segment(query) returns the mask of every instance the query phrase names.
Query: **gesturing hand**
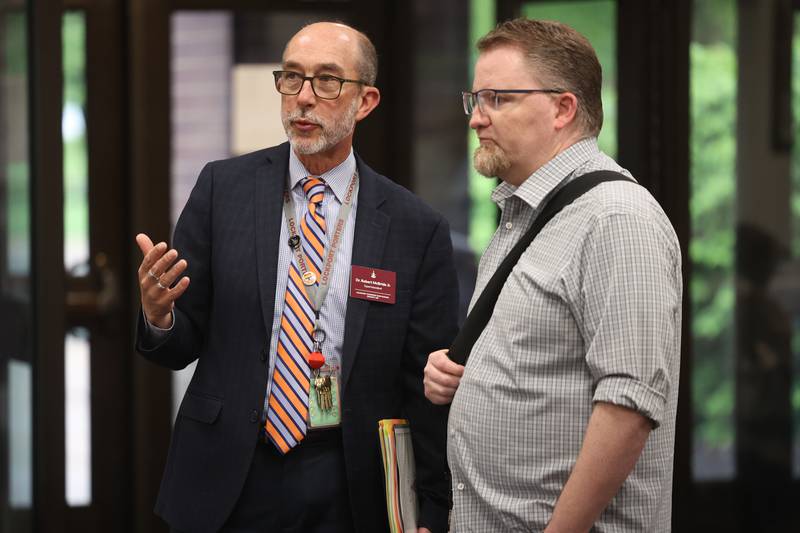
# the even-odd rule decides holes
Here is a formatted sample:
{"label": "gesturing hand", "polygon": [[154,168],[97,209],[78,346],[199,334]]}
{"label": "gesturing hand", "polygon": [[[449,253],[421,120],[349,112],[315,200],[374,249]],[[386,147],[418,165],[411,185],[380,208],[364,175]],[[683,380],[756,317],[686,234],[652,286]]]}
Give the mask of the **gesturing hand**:
{"label": "gesturing hand", "polygon": [[152,324],[163,329],[169,329],[172,324],[172,312],[175,300],[183,294],[188,287],[190,282],[189,277],[183,276],[176,284],[175,282],[188,265],[184,259],[175,262],[179,253],[173,249],[168,249],[166,243],[161,242],[154,246],[151,239],[145,234],[141,233],[136,236],[136,242],[144,256],[138,270],[138,274],[142,308],[146,318]]}

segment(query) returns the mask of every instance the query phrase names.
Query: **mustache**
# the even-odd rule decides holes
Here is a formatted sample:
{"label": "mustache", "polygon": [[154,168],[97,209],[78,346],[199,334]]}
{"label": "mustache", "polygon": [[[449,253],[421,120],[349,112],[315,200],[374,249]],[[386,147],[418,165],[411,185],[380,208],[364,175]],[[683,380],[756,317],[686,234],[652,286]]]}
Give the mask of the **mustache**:
{"label": "mustache", "polygon": [[322,125],[322,121],[312,112],[304,109],[296,109],[288,113],[286,117],[286,121],[293,121],[301,119],[308,122],[312,122],[318,125]]}

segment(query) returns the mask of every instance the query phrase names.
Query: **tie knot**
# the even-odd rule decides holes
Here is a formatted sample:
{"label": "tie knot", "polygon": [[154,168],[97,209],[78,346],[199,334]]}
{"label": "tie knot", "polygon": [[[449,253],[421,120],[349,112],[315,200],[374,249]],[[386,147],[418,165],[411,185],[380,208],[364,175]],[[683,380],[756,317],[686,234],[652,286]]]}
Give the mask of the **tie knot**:
{"label": "tie knot", "polygon": [[302,181],[303,190],[307,198],[310,203],[321,203],[324,197],[325,186],[325,182],[319,178],[311,176]]}

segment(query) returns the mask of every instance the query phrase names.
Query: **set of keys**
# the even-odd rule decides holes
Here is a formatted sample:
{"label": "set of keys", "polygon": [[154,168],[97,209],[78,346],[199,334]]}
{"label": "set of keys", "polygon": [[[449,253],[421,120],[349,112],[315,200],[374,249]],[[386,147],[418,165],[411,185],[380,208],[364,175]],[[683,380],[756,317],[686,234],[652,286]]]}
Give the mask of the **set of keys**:
{"label": "set of keys", "polygon": [[323,355],[321,348],[325,338],[324,332],[315,328],[312,337],[313,341],[312,350],[307,356],[308,365],[311,369],[310,382],[309,399],[309,416],[308,420],[310,429],[318,429],[335,427],[341,423],[340,395],[339,383],[340,377],[340,368],[339,359],[335,354],[327,358]]}
{"label": "set of keys", "polygon": [[[321,375],[320,368],[326,363],[325,358],[321,352],[321,341],[315,336],[313,347],[313,351],[309,353],[308,360],[309,365],[312,369],[313,381],[318,406],[323,411],[328,411],[332,409],[333,403],[332,380],[329,374]],[[314,333],[322,334],[324,340],[324,332],[318,330]]]}
{"label": "set of keys", "polygon": [[314,386],[317,397],[317,402],[321,410],[327,411],[333,408],[332,386],[332,382],[329,375],[325,375],[323,376],[319,374],[319,370],[316,370],[316,376],[314,379]]}

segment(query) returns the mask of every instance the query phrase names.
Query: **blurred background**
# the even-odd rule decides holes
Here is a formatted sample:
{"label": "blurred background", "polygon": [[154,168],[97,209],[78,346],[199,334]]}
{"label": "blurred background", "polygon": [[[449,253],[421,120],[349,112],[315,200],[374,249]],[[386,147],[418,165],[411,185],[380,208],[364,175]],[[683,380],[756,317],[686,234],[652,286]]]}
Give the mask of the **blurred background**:
{"label": "blurred background", "polygon": [[165,532],[165,526],[152,513],[175,411],[193,368],[174,374],[149,364],[133,352],[132,334],[138,298],[135,272],[141,258],[132,238],[140,230],[166,241],[203,163],[283,142],[278,96],[270,78],[288,38],[304,23],[331,18],[355,25],[373,38],[380,57],[381,106],[358,128],[355,147],[372,167],[420,195],[449,219],[457,256],[464,312],[473,286],[477,260],[495,228],[497,213],[488,196],[495,183],[473,173],[469,159],[475,144],[462,111],[459,92],[470,88],[475,41],[498,21],[520,15],[564,21],[585,34],[596,48],[604,70],[602,148],[635,174],[663,205],[681,239],[685,276],[684,323],[674,483],[673,531],[800,531],[800,241],[800,3],[796,0],[406,0],[253,1],[249,0],[0,0],[0,532]]}

